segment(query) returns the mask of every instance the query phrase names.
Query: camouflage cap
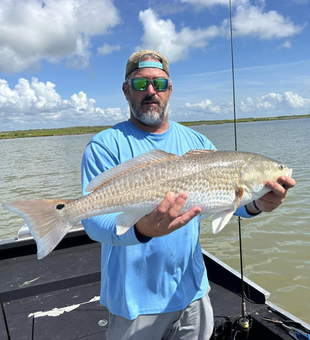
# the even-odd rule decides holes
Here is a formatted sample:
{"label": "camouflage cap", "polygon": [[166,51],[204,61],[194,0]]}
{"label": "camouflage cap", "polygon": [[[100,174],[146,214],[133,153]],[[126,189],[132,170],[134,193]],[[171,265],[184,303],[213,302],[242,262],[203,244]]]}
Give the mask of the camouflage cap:
{"label": "camouflage cap", "polygon": [[[135,70],[140,68],[149,67],[157,68],[161,69],[166,72],[169,77],[169,65],[167,60],[163,55],[158,52],[151,50],[142,50],[137,52],[136,52],[131,55],[127,62],[126,69],[125,79]],[[146,54],[153,54],[157,56],[161,61],[162,62],[156,61],[142,61],[144,55],[148,55]]]}

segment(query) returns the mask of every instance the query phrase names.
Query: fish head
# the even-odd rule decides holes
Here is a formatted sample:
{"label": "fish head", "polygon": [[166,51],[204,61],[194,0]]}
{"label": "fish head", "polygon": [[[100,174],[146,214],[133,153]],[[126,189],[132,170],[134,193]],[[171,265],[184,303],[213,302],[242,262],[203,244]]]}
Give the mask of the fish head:
{"label": "fish head", "polygon": [[252,154],[246,161],[240,172],[240,179],[242,184],[246,187],[247,191],[252,193],[254,196],[259,197],[265,193],[271,190],[265,186],[266,182],[270,180],[277,181],[281,176],[291,177],[292,173],[292,169],[278,161],[271,158],[267,157],[257,154]]}

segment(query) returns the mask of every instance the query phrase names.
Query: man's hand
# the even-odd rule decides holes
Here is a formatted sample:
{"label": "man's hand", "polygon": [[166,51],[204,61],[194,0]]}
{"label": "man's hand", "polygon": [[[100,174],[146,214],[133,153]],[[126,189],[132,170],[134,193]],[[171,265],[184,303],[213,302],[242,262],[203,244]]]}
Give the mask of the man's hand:
{"label": "man's hand", "polygon": [[257,200],[255,202],[257,206],[261,211],[266,212],[270,212],[272,211],[280,205],[282,204],[286,196],[289,189],[294,187],[296,183],[294,179],[290,177],[281,177],[277,180],[282,184],[280,184],[274,181],[268,181],[266,184],[272,191],[266,194]]}
{"label": "man's hand", "polygon": [[136,230],[143,235],[147,237],[156,237],[165,235],[170,233],[184,226],[192,219],[196,216],[200,214],[202,208],[195,207],[181,215],[179,215],[187,199],[187,195],[184,193],[180,193],[176,199],[174,193],[168,193],[165,197],[159,204],[155,210],[138,221],[135,225]]}

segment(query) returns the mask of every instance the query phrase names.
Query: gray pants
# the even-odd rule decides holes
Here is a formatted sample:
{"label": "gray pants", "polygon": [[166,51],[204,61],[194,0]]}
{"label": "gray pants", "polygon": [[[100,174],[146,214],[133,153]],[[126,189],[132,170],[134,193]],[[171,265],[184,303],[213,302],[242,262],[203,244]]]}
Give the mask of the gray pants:
{"label": "gray pants", "polygon": [[107,332],[107,340],[193,340],[209,340],[212,334],[214,325],[212,308],[208,294],[202,298],[193,302],[181,311],[160,314],[146,315],[141,315],[133,320],[128,320],[120,316],[117,316],[110,313],[110,319],[109,328]]}

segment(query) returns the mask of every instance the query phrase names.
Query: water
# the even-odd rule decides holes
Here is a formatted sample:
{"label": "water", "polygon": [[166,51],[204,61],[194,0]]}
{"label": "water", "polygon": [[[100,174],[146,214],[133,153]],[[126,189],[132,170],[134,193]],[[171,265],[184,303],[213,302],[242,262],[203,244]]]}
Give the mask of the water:
{"label": "water", "polygon": [[[237,125],[238,141],[238,150],[256,152],[267,155],[279,160],[293,169],[293,176],[297,182],[295,188],[290,190],[284,204],[272,213],[264,213],[255,218],[242,220],[242,226],[244,261],[244,275],[270,292],[271,296],[269,300],[307,322],[310,323],[310,194],[310,183],[308,178],[310,161],[310,134],[310,119],[281,121],[244,123]],[[237,218],[233,218],[220,234],[215,235],[211,233],[210,220],[202,221],[201,246],[240,272],[239,255],[238,229]],[[194,128],[210,138],[218,149],[234,149],[233,124],[227,124],[219,126],[201,126]]]}
{"label": "water", "polygon": [[[88,135],[79,135],[75,136],[65,136],[15,139],[9,140],[0,140],[0,172],[1,176],[0,189],[0,203],[10,200],[16,200],[32,198],[73,198],[81,196],[81,190],[80,167],[82,155],[86,145],[92,136]],[[18,230],[23,221],[18,215],[9,212],[0,206],[0,239],[16,236]]]}
{"label": "water", "polygon": [[[271,293],[269,300],[302,319],[310,323],[310,202],[310,185],[308,178],[310,159],[309,143],[310,119],[246,123],[238,124],[238,150],[257,152],[277,159],[293,168],[293,176],[297,182],[296,187],[290,191],[285,203],[272,213],[264,213],[252,219],[242,220],[242,225],[244,260],[244,275]],[[92,135],[46,137],[9,140],[0,140],[0,203],[10,200],[34,198],[71,198],[81,196],[80,169],[81,158],[85,147]],[[201,245],[207,250],[240,272],[239,258],[238,229],[236,218],[235,218],[217,235],[212,234],[209,218],[202,222]],[[211,126],[198,126],[193,128],[205,135],[220,149],[234,150],[233,124]],[[0,206],[0,239],[14,237],[23,221],[20,217],[7,211]]]}

